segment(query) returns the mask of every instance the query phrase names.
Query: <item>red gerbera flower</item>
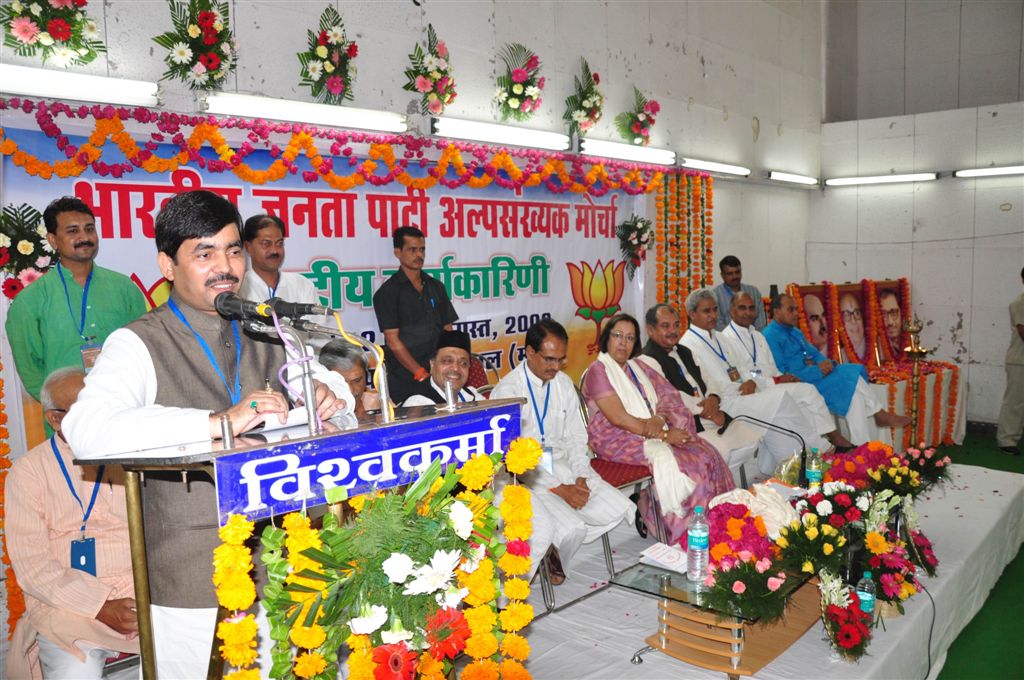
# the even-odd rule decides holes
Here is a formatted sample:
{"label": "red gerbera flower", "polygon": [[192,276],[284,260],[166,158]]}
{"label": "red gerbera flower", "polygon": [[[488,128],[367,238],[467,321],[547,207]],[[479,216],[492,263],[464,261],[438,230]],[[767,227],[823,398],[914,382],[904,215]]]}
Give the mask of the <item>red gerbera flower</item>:
{"label": "red gerbera flower", "polygon": [[86,6],[88,0],[74,0],[75,4],[78,8],[81,8]]}
{"label": "red gerbera flower", "polygon": [[202,28],[212,27],[216,20],[216,15],[213,11],[200,11],[197,18],[197,24]]}
{"label": "red gerbera flower", "polygon": [[15,277],[7,278],[3,283],[2,288],[4,295],[13,300],[24,288],[24,285]]}
{"label": "red gerbera flower", "polygon": [[323,46],[327,45],[327,32],[322,30],[319,34],[317,40],[318,45]]}
{"label": "red gerbera flower", "polygon": [[374,648],[372,658],[376,665],[374,669],[374,680],[410,680],[414,677],[417,665],[417,653],[409,649],[404,641],[395,644],[383,645]]}
{"label": "red gerbera flower", "polygon": [[211,29],[203,30],[202,40],[205,45],[214,45],[217,41],[217,32]]}
{"label": "red gerbera flower", "polygon": [[850,649],[859,644],[862,640],[862,636],[857,627],[851,624],[845,624],[840,627],[836,636],[838,644],[845,649]]}
{"label": "red gerbera flower", "polygon": [[599,84],[600,82],[600,78],[599,73],[595,72],[592,72],[592,77],[594,84]]}
{"label": "red gerbera flower", "polygon": [[460,610],[452,608],[444,608],[437,611],[433,616],[428,619],[425,631],[430,653],[435,659],[440,660],[446,658],[453,659],[466,647],[466,639],[472,634],[463,614]]}
{"label": "red gerbera flower", "polygon": [[71,36],[71,29],[69,24],[64,19],[57,18],[50,20],[47,24],[47,31],[54,40],[62,42],[68,40]]}
{"label": "red gerbera flower", "polygon": [[349,58],[353,58],[357,57],[358,53],[358,46],[354,41],[348,45],[347,50],[347,55]]}
{"label": "red gerbera flower", "polygon": [[219,67],[221,63],[220,57],[215,52],[208,52],[208,53],[200,55],[199,62],[209,71],[216,71]]}
{"label": "red gerbera flower", "polygon": [[10,256],[9,249],[5,247],[0,247],[0,267],[4,266],[9,262]]}

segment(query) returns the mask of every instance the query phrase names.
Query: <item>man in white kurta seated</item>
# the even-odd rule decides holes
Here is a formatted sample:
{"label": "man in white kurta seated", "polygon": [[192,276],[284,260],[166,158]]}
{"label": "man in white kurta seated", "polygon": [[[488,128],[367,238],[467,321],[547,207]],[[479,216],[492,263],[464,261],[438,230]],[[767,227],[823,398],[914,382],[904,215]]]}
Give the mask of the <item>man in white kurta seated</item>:
{"label": "man in white kurta seated", "polygon": [[249,258],[249,267],[245,274],[239,294],[243,298],[260,302],[275,298],[295,303],[320,304],[319,296],[312,281],[296,272],[282,271],[285,255],[285,226],[280,217],[264,214],[247,218],[242,233],[245,250]]}
{"label": "man in white kurta seated", "polygon": [[[829,448],[829,442],[821,436],[835,428],[816,426],[795,401],[783,390],[760,389],[754,380],[742,378],[738,367],[741,363],[732,346],[721,339],[721,333],[715,330],[718,314],[717,304],[714,293],[708,287],[692,292],[687,298],[686,305],[690,326],[680,340],[692,353],[697,364],[701,369],[709,391],[720,396],[722,409],[734,416],[745,415],[769,422],[778,427],[797,432],[803,439],[806,446],[824,451]],[[763,474],[772,474],[778,465],[799,451],[800,447],[796,439],[786,434],[768,429],[765,434],[758,458],[758,467]]]}
{"label": "man in white kurta seated", "polygon": [[700,436],[714,446],[727,459],[730,451],[758,445],[763,437],[761,431],[741,422],[729,425],[723,434],[717,432],[731,417],[721,409],[721,398],[716,394],[709,392],[700,370],[694,361],[692,352],[684,345],[679,344],[682,333],[682,323],[678,311],[669,304],[656,304],[647,310],[645,317],[648,340],[638,358],[667,379],[679,392],[684,404],[695,416],[695,425]]}
{"label": "man in white kurta seated", "polygon": [[724,343],[731,345],[734,355],[738,358],[741,377],[755,381],[759,390],[778,389],[787,392],[801,407],[819,431],[827,431],[826,437],[835,447],[847,448],[853,445],[836,430],[836,422],[823,397],[814,386],[800,381],[795,375],[782,373],[776,366],[770,346],[762,333],[753,326],[756,315],[755,301],[746,293],[741,291],[733,296],[729,310],[730,319],[720,336]]}
{"label": "man in white kurta seated", "polygon": [[587,448],[588,434],[581,414],[579,398],[572,380],[560,370],[567,363],[568,337],[562,325],[552,319],[543,319],[529,328],[526,335],[526,359],[502,379],[490,394],[491,399],[525,398],[528,403],[521,408],[521,435],[536,439],[544,449],[540,466],[523,478],[533,493],[534,506],[533,533],[530,540],[532,575],[550,545],[557,549],[562,569],[568,575],[571,560],[582,544],[595,540],[625,520],[631,523],[636,507],[621,492],[604,481],[591,466]]}
{"label": "man in white kurta seated", "polygon": [[417,383],[417,392],[405,399],[401,406],[417,406],[446,403],[445,392],[445,382],[451,383],[453,396],[457,402],[469,402],[482,400],[483,396],[473,388],[467,385],[469,374],[471,356],[471,341],[467,332],[454,330],[442,330],[434,354],[429,361],[430,380]]}

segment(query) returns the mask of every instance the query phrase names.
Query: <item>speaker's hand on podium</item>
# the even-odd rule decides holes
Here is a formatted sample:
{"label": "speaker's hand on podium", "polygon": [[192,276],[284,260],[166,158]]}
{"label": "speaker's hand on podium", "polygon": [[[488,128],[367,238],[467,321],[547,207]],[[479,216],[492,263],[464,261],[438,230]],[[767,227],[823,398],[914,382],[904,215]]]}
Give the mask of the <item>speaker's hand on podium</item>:
{"label": "speaker's hand on podium", "polygon": [[221,437],[220,419],[222,415],[226,415],[230,421],[233,434],[238,435],[243,433],[270,418],[276,416],[281,424],[285,423],[289,409],[287,401],[281,393],[273,390],[260,389],[251,393],[227,410],[211,414],[209,419],[211,439],[217,439]]}
{"label": "speaker's hand on podium", "polygon": [[[335,393],[325,384],[314,380],[315,396],[317,403],[317,413],[321,420],[326,420],[342,409],[346,407],[346,402],[336,397]],[[303,400],[299,399],[297,403],[301,405]]]}

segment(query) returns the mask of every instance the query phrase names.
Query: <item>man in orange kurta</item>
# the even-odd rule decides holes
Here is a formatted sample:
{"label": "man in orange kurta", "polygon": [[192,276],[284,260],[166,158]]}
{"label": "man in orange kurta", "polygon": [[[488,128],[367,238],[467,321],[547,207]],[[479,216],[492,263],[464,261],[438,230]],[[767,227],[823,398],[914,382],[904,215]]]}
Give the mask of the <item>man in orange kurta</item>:
{"label": "man in orange kurta", "polygon": [[[61,421],[83,387],[84,374],[78,368],[56,370],[45,382],[41,395],[47,421],[56,434],[13,462],[5,483],[7,546],[17,579],[25,594],[26,612],[17,624],[7,659],[6,677],[16,680],[24,678],[100,678],[106,658],[119,651],[138,653],[137,627],[122,470],[116,466],[106,466],[98,483],[99,468],[74,465],[72,454],[60,431]],[[71,567],[71,543],[82,538],[94,539],[95,575]],[[83,518],[97,483],[96,496],[83,533]],[[69,475],[64,477],[57,455]]]}

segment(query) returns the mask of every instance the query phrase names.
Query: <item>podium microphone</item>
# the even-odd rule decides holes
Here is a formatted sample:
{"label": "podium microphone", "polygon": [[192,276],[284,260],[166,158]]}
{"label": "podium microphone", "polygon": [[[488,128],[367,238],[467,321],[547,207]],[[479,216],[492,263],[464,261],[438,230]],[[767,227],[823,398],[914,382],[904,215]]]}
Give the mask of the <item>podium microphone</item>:
{"label": "podium microphone", "polygon": [[767,421],[748,415],[741,414],[730,417],[716,432],[720,435],[724,434],[727,429],[732,422],[741,421],[751,423],[767,430],[775,431],[791,437],[795,439],[799,442],[801,447],[800,462],[800,468],[798,474],[798,485],[802,488],[807,488],[806,465],[807,453],[806,444],[802,436],[796,431],[779,426]]}
{"label": "podium microphone", "polygon": [[295,319],[309,315],[316,315],[321,316],[330,313],[330,310],[322,306],[306,303],[297,303],[289,302],[277,297],[273,297],[267,301],[266,305],[272,307],[277,316]]}
{"label": "podium microphone", "polygon": [[259,320],[271,318],[271,306],[265,303],[259,303],[243,299],[231,292],[223,292],[214,299],[215,310],[222,316],[229,319],[252,320]]}

